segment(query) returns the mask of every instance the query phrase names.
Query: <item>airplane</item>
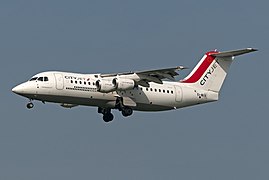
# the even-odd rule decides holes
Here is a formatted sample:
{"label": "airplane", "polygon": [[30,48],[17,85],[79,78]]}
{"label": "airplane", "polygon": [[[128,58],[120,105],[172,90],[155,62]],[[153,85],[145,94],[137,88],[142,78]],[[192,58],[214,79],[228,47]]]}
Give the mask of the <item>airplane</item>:
{"label": "airplane", "polygon": [[207,52],[187,77],[179,81],[175,81],[175,76],[179,76],[179,71],[187,68],[183,66],[179,66],[170,68],[142,71],[129,72],[106,74],[85,74],[66,72],[54,71],[42,72],[35,75],[27,81],[13,88],[12,92],[30,99],[27,108],[30,109],[34,107],[33,100],[45,102],[59,103],[63,108],[70,108],[81,105],[86,106],[93,106],[98,107],[98,113],[102,114],[104,122],[111,122],[114,117],[110,110],[114,109],[119,110],[124,117],[132,116],[133,111],[163,111],[176,109],[216,101],[219,99],[219,93],[231,64],[236,56],[256,51],[258,49],[249,48],[237,50],[221,52],[216,50]]}

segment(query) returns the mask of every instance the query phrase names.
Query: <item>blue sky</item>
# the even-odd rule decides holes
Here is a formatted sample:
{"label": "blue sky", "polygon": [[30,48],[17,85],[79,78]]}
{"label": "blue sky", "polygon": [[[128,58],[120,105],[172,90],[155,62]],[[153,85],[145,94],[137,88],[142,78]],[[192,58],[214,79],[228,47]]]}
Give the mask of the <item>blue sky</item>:
{"label": "blue sky", "polygon": [[[0,2],[0,36],[1,84],[0,157],[0,179],[25,179],[29,180],[44,179],[168,179],[204,180],[213,179],[268,179],[269,175],[268,106],[268,29],[268,1],[235,0],[215,1],[210,0],[200,1],[161,1],[157,0],[131,1],[90,1],[80,0],[76,1],[4,0]],[[35,101],[35,108],[29,111],[24,107],[28,100],[11,93],[11,88],[39,72],[50,70],[58,70],[87,73],[96,72],[106,73],[171,67],[181,65],[193,68],[205,52],[213,49],[224,50],[240,49],[239,48],[252,47],[259,48],[258,52],[238,57],[232,66],[223,88],[219,102],[173,111],[157,113],[136,112],[129,118],[124,118],[116,110],[114,123],[105,124],[94,107],[82,107],[71,109],[64,109],[56,104],[45,104]],[[191,70],[185,70],[179,78],[186,76]]]}

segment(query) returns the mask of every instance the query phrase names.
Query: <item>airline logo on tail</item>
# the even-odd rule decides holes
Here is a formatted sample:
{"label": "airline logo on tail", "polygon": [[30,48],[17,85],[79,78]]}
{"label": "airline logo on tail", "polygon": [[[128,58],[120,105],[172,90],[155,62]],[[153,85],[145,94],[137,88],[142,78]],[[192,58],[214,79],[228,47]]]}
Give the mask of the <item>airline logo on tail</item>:
{"label": "airline logo on tail", "polygon": [[248,48],[246,49],[237,50],[231,51],[221,52],[213,51],[207,52],[195,67],[191,73],[184,79],[180,82],[184,83],[188,83],[192,85],[192,86],[196,88],[200,88],[204,90],[216,92],[219,92],[222,86],[228,72],[228,70],[235,56],[237,56],[255,51],[257,50],[252,48]]}
{"label": "airline logo on tail", "polygon": [[[214,56],[212,56],[212,54],[216,54],[219,52],[215,51],[209,51],[211,52],[207,52],[200,61],[189,75],[184,79],[180,82],[187,83],[196,83],[200,78],[200,85],[204,85],[209,77],[210,77],[218,66]],[[214,63],[211,67],[209,66],[213,63],[214,61]],[[207,73],[204,75],[205,71]],[[202,75],[204,77],[201,79]],[[211,68],[209,69],[208,69],[209,67]]]}
{"label": "airline logo on tail", "polygon": [[206,73],[202,79],[200,81],[200,85],[202,85],[203,86],[206,82],[209,77],[213,74],[215,70],[218,66],[216,60],[213,65],[211,67]]}

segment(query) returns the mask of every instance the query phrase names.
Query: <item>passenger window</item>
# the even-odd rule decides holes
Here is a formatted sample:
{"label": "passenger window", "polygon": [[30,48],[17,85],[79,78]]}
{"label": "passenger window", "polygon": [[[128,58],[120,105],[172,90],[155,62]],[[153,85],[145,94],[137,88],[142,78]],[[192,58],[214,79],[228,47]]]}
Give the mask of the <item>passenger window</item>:
{"label": "passenger window", "polygon": [[148,91],[148,88],[146,88],[146,91]]}
{"label": "passenger window", "polygon": [[88,85],[90,85],[90,82],[88,82]]}
{"label": "passenger window", "polygon": [[48,81],[48,77],[44,77],[44,81]]}
{"label": "passenger window", "polygon": [[75,84],[77,84],[77,81],[75,81]]}
{"label": "passenger window", "polygon": [[40,81],[43,81],[43,77],[40,77],[36,80]]}
{"label": "passenger window", "polygon": [[173,91],[171,91],[171,94],[173,94]]}
{"label": "passenger window", "polygon": [[71,80],[71,83],[73,83],[73,80]]}
{"label": "passenger window", "polygon": [[161,92],[161,89],[159,89],[159,92]]}
{"label": "passenger window", "polygon": [[86,85],[86,82],[84,82],[84,85]]}
{"label": "passenger window", "polygon": [[169,90],[167,90],[167,93],[169,93]]}
{"label": "passenger window", "polygon": [[163,90],[163,93],[165,93],[165,90]]}
{"label": "passenger window", "polygon": [[155,89],[155,92],[157,92],[157,89]]}
{"label": "passenger window", "polygon": [[150,88],[150,92],[151,91],[154,89]]}

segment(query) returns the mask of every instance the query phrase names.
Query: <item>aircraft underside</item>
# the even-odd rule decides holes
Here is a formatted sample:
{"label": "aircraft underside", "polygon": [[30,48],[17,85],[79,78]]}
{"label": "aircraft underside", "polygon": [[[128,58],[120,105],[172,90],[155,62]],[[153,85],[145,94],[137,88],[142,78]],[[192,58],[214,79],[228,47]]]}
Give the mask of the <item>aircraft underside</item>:
{"label": "aircraft underside", "polygon": [[136,103],[136,107],[130,107],[123,105],[121,98],[115,98],[115,100],[103,100],[90,98],[78,97],[63,96],[57,95],[50,95],[34,94],[36,95],[30,94],[24,94],[24,96],[30,99],[30,101],[27,105],[27,108],[31,109],[34,105],[33,106],[32,100],[36,100],[44,102],[48,102],[60,104],[61,106],[66,108],[70,108],[81,105],[83,106],[87,106],[98,107],[98,113],[103,114],[103,118],[105,122],[108,122],[113,120],[113,115],[111,114],[111,110],[114,109],[121,111],[123,116],[127,117],[133,114],[133,110],[138,111],[162,111],[171,110],[175,108],[173,107],[165,106],[154,104]]}

